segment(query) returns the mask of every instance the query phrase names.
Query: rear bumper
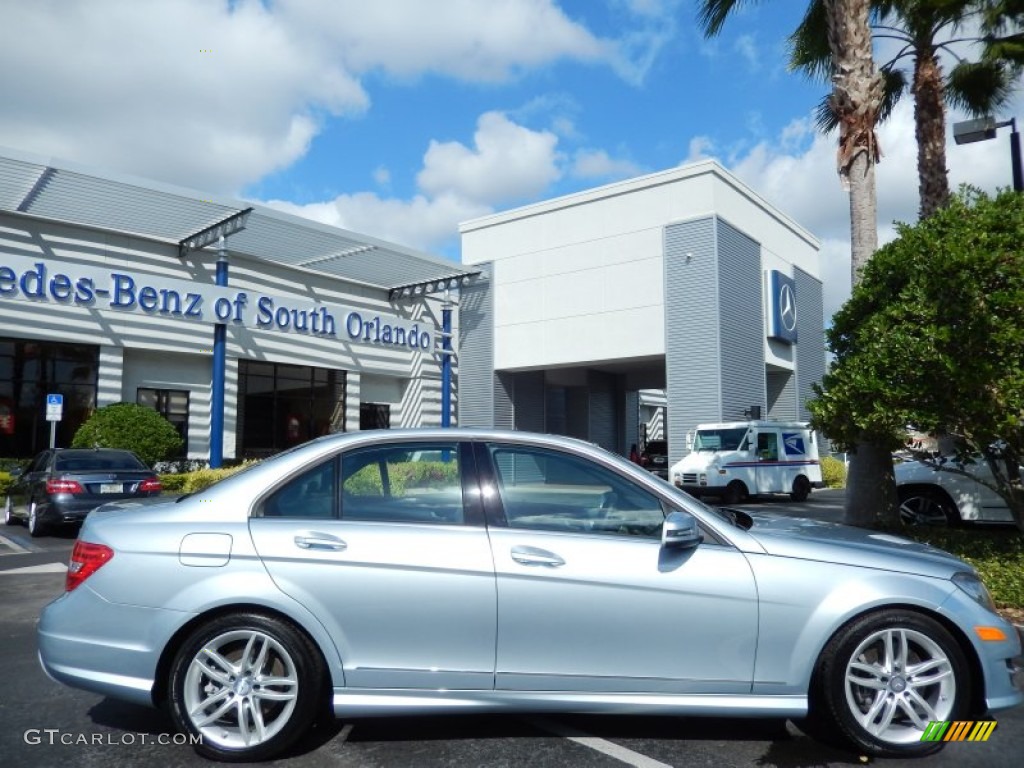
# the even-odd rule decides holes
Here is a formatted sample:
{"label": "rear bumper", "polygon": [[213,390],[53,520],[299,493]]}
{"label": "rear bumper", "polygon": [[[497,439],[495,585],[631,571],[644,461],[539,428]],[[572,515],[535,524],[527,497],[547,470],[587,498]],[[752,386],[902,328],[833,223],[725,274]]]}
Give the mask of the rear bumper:
{"label": "rear bumper", "polygon": [[71,593],[66,593],[47,605],[42,611],[37,628],[38,656],[43,670],[51,679],[68,686],[143,705],[153,706],[152,692],[158,660],[167,639],[191,616],[177,612],[109,603],[83,584]]}

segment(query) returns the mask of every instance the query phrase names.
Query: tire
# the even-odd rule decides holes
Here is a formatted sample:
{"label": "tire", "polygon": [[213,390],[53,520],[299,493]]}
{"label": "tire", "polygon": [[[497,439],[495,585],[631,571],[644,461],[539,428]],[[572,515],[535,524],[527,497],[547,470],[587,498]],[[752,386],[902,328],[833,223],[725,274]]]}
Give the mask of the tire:
{"label": "tire", "polygon": [[9,526],[13,526],[19,523],[18,519],[14,516],[13,505],[10,496],[7,496],[5,501],[4,512],[4,523]]}
{"label": "tire", "polygon": [[[968,713],[971,695],[968,665],[960,646],[948,631],[936,621],[924,615],[904,610],[886,610],[856,619],[839,630],[820,655],[811,692],[809,722],[828,725],[842,740],[862,753],[878,757],[915,757],[930,754],[942,748],[943,742],[920,741],[924,730],[930,721],[963,720]],[[916,674],[911,670],[925,666]]]}
{"label": "tire", "polygon": [[738,480],[734,480],[727,485],[722,494],[722,501],[724,505],[732,505],[740,503],[747,497],[747,490],[744,484]]}
{"label": "tire", "polygon": [[29,535],[34,538],[42,536],[45,531],[45,525],[39,517],[37,505],[35,502],[30,503],[27,524]]}
{"label": "tire", "polygon": [[324,699],[325,666],[319,651],[303,633],[284,621],[260,614],[246,613],[219,617],[198,628],[180,647],[171,667],[169,682],[169,710],[179,730],[201,740],[194,748],[201,756],[227,762],[257,762],[276,756],[300,738],[316,720]]}
{"label": "tire", "polygon": [[910,526],[922,525],[937,526],[958,526],[962,524],[958,509],[944,492],[930,488],[911,487],[899,489],[899,514],[902,524]]}
{"label": "tire", "polygon": [[790,495],[791,499],[796,502],[802,502],[807,500],[811,493],[811,484],[807,477],[801,475],[795,478]]}

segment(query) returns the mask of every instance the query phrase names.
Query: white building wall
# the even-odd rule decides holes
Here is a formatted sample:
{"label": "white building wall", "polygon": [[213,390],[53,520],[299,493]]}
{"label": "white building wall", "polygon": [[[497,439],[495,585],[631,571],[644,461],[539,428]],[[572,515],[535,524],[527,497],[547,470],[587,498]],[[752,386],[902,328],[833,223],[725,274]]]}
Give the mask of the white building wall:
{"label": "white building wall", "polygon": [[[400,380],[416,379],[416,387],[405,387],[397,400],[406,425],[428,425],[440,423],[440,358],[433,352],[440,332],[440,299],[418,297],[415,303],[391,304],[386,291],[235,255],[229,261],[229,292],[244,292],[254,301],[257,295],[268,295],[297,308],[334,307],[356,310],[367,318],[379,316],[417,324],[431,335],[430,349],[424,350],[351,340],[345,330],[345,315],[335,313],[336,335],[322,336],[228,324],[224,455],[230,459],[234,452],[239,358],[347,370],[354,381],[356,396],[348,406],[346,428],[358,429],[359,373],[368,373]],[[136,386],[154,386],[159,382],[190,390],[189,456],[207,455],[209,443],[210,379],[214,327],[209,306],[204,321],[110,308],[108,297],[100,297],[90,306],[56,302],[52,297],[27,300],[21,289],[0,295],[0,336],[100,345],[98,406],[124,399],[134,402]],[[19,274],[39,263],[45,264],[47,281],[57,274],[67,274],[73,282],[80,275],[97,274],[97,287],[114,272],[131,276],[138,284],[161,285],[161,281],[184,281],[200,290],[214,286],[215,252],[194,252],[179,260],[177,245],[45,220],[0,214],[0,266],[12,266]]]}
{"label": "white building wall", "polygon": [[[779,264],[791,275],[793,263],[816,277],[819,273],[816,241],[800,227],[770,207],[711,160],[610,185],[468,222],[461,226],[464,264],[494,261],[494,367],[499,371],[655,356],[665,354],[664,227],[672,222],[717,215],[761,243],[765,262]],[[785,351],[776,351],[766,343],[766,360],[786,366]]]}

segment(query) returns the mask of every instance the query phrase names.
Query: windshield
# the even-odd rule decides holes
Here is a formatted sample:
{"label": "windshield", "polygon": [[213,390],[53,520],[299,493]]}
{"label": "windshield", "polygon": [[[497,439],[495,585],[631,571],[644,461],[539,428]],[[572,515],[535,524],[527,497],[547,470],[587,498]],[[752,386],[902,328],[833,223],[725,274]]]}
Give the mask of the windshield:
{"label": "windshield", "polygon": [[738,450],[748,430],[744,427],[739,428],[698,430],[695,437],[693,451],[715,451]]}

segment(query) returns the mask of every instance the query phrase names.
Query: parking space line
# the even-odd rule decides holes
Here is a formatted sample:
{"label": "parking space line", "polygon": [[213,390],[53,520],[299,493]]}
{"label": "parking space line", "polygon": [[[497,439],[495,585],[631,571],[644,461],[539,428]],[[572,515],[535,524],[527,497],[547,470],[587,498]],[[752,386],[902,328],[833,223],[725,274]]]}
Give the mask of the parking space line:
{"label": "parking space line", "polygon": [[62,563],[45,563],[43,564],[0,570],[0,575],[17,574],[59,573],[63,573],[67,571],[67,566]]}
{"label": "parking space line", "polygon": [[0,543],[14,551],[20,553],[28,553],[30,550],[22,546],[4,535],[0,535]]}
{"label": "parking space line", "polygon": [[538,728],[562,737],[611,757],[635,768],[673,768],[671,766],[612,742],[598,737],[591,736],[586,733],[562,724],[543,718],[526,718],[526,721]]}

